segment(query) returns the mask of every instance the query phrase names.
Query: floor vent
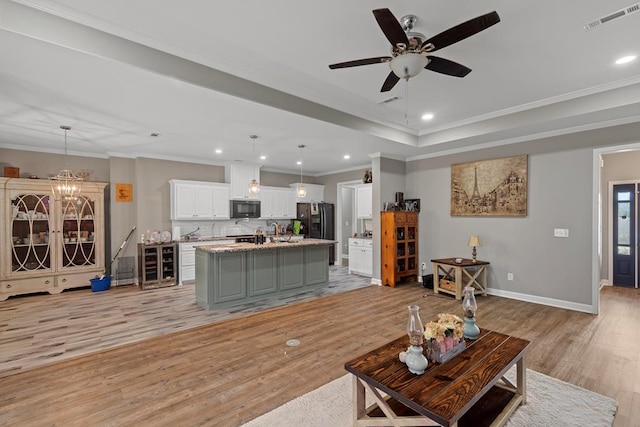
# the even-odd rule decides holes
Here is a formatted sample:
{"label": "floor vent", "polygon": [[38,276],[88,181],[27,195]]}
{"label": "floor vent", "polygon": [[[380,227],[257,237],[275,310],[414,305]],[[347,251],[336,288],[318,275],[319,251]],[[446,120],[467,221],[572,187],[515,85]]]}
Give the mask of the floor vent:
{"label": "floor vent", "polygon": [[392,96],[392,97],[381,100],[376,103],[380,105],[384,104],[387,104],[391,102],[393,102],[399,99],[399,97],[397,96]]}
{"label": "floor vent", "polygon": [[640,11],[640,3],[636,3],[614,12],[605,16],[592,21],[587,23],[583,26],[585,30],[590,30],[616,19],[629,15],[636,12]]}

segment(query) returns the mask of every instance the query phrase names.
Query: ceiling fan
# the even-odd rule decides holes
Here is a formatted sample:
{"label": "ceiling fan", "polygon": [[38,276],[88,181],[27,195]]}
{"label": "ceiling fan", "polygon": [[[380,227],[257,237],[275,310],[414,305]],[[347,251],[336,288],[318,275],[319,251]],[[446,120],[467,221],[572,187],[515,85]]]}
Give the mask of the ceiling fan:
{"label": "ceiling fan", "polygon": [[329,69],[335,69],[382,63],[389,63],[391,70],[381,88],[381,93],[391,90],[401,78],[408,79],[418,74],[423,68],[440,73],[457,77],[464,77],[472,70],[468,67],[449,60],[428,54],[458,42],[492,26],[500,21],[498,14],[494,11],[469,20],[446,30],[428,39],[422,34],[411,31],[418,17],[411,15],[404,16],[400,23],[388,8],[372,10],[376,21],[391,44],[391,56],[374,57],[338,63],[329,65]]}

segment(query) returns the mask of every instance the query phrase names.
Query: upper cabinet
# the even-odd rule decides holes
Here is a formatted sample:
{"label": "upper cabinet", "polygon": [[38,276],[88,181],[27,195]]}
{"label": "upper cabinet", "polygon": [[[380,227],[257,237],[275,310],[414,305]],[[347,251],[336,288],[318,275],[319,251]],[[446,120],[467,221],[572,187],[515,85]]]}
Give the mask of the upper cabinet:
{"label": "upper cabinet", "polygon": [[295,189],[275,187],[262,187],[260,192],[261,208],[261,218],[268,219],[296,219],[296,194]]}
{"label": "upper cabinet", "polygon": [[246,163],[235,163],[225,166],[225,181],[230,184],[230,199],[251,199],[258,200],[260,192],[256,195],[251,194],[249,190],[249,185],[254,179],[260,182],[260,166]]}
{"label": "upper cabinet", "polygon": [[357,218],[362,219],[371,219],[373,210],[372,191],[372,184],[364,184],[356,186],[356,214]]}
{"label": "upper cabinet", "polygon": [[[310,202],[320,202],[324,201],[324,185],[316,184],[309,184],[303,183],[304,186],[307,192],[306,196],[302,198],[297,196],[297,202],[303,203]],[[299,183],[290,184],[290,188],[297,189]]]}
{"label": "upper cabinet", "polygon": [[171,220],[199,220],[230,219],[229,204],[229,197],[230,193],[229,184],[194,181],[170,180],[171,204]]}

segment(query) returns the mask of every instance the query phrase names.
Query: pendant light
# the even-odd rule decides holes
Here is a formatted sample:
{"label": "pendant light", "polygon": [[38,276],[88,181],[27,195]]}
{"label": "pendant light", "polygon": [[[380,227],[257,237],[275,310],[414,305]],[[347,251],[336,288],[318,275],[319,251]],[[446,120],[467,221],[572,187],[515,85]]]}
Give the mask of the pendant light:
{"label": "pendant light", "polygon": [[[250,183],[249,184],[249,190],[252,195],[256,195],[259,193],[260,189],[260,185],[255,176],[255,167],[254,169],[254,177]],[[249,137],[253,142],[253,153],[255,157],[255,141],[258,137],[257,135],[253,134]]]}
{"label": "pendant light", "polygon": [[64,169],[59,172],[58,175],[49,178],[54,197],[55,200],[72,201],[77,200],[80,194],[83,178],[76,176],[67,166],[67,134],[71,127],[63,125],[59,127],[65,131],[65,149],[64,154],[65,158],[64,165]]}
{"label": "pendant light", "polygon": [[[302,170],[302,156],[301,154],[300,167],[300,182],[296,189],[297,195],[300,198],[305,198],[307,193],[305,186],[303,185]],[[301,150],[305,147],[304,143],[297,146]]]}

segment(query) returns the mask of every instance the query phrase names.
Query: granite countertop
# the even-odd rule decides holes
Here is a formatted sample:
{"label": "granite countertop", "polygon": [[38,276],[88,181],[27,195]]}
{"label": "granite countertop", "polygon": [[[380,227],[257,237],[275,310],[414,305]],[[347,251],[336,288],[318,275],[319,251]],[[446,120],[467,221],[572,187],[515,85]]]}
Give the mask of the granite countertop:
{"label": "granite countertop", "polygon": [[334,240],[316,239],[310,238],[307,239],[278,242],[265,242],[264,244],[246,243],[236,243],[223,245],[199,246],[195,249],[212,253],[231,252],[272,249],[276,248],[289,247],[305,246],[330,245],[338,242]]}

